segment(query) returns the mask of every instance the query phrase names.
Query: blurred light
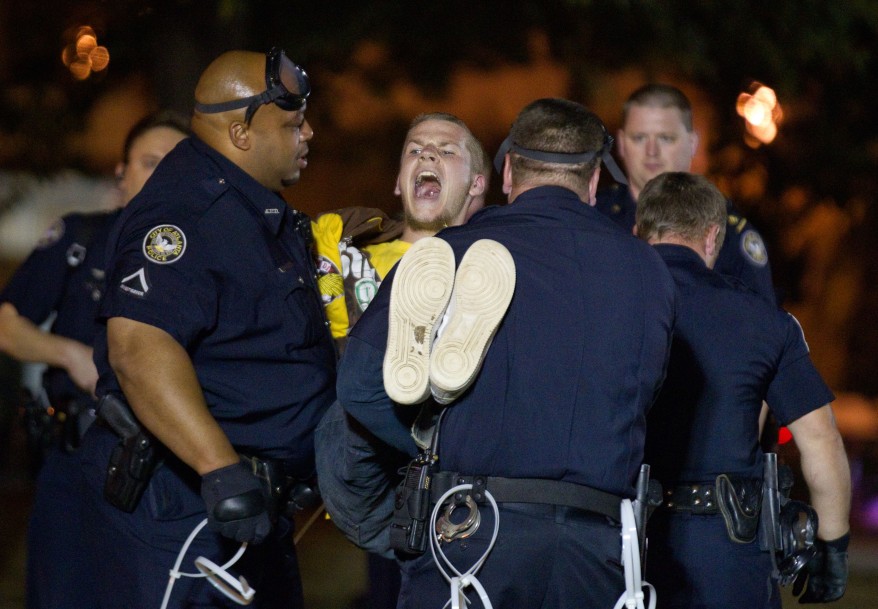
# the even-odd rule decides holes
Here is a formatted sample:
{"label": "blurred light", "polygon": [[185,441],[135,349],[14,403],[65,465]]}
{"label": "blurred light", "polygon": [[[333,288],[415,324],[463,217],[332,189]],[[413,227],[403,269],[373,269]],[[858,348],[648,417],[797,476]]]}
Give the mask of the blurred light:
{"label": "blurred light", "polygon": [[99,46],[95,30],[89,26],[80,26],[76,31],[73,41],[65,46],[62,52],[62,61],[76,80],[85,80],[94,72],[98,72],[107,68],[110,60],[110,55],[107,47]]}
{"label": "blurred light", "polygon": [[108,50],[102,46],[98,46],[89,53],[89,57],[91,61],[93,71],[101,71],[108,66],[110,58]]}
{"label": "blurred light", "polygon": [[84,80],[89,77],[91,70],[89,62],[78,59],[69,65],[69,69],[74,78],[78,80]]}
{"label": "blurred light", "polygon": [[62,61],[66,67],[69,67],[72,62],[76,60],[76,53],[75,48],[71,45],[66,45],[62,51]]}
{"label": "blurred light", "polygon": [[747,132],[746,142],[753,147],[757,147],[762,144],[770,144],[775,138],[778,131],[778,124],[783,119],[783,114],[775,93],[771,88],[754,81],[749,88],[749,92],[742,92],[738,97],[736,105],[737,113],[745,119],[745,125]]}
{"label": "blurred light", "polygon": [[75,45],[78,56],[87,55],[97,46],[97,37],[90,35],[82,35],[77,38]]}
{"label": "blurred light", "polygon": [[786,426],[779,427],[778,438],[778,444],[783,445],[787,443],[793,439],[792,434]]}

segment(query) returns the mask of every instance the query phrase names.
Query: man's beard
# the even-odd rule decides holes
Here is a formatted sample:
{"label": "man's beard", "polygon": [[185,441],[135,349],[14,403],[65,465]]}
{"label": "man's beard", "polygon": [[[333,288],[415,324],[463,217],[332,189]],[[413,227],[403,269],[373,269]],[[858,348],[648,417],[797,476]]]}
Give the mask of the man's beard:
{"label": "man's beard", "polygon": [[448,226],[448,221],[444,214],[443,214],[433,220],[421,221],[407,213],[406,212],[405,217],[406,226],[413,230],[436,233]]}

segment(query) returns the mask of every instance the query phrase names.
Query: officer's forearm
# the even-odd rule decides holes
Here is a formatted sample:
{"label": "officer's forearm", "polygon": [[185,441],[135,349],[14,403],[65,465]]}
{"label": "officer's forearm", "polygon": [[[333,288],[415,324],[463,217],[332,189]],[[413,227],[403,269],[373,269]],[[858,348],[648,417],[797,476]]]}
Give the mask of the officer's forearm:
{"label": "officer's forearm", "polygon": [[90,347],[72,339],[45,332],[27,318],[19,314],[15,306],[9,302],[0,303],[0,351],[19,361],[23,361],[48,364],[50,366],[67,369],[74,365],[75,360],[87,352],[90,360]]}
{"label": "officer's forearm", "polygon": [[825,540],[837,539],[849,531],[849,520],[851,489],[850,471],[842,439],[836,428],[830,405],[825,406],[795,421],[788,426],[800,451],[802,472],[809,489],[811,503],[817,512],[819,519],[818,536]]}
{"label": "officer's forearm", "polygon": [[226,436],[208,410],[191,360],[182,346],[167,333],[156,327],[119,317],[108,320],[108,338],[109,360],[127,400],[141,423],[155,435],[164,445],[201,475],[239,461],[239,457]]}

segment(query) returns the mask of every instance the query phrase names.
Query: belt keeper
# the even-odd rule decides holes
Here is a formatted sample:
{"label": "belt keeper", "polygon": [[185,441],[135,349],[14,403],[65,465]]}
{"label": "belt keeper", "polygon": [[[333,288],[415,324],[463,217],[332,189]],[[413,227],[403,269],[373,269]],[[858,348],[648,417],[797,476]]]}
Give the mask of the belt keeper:
{"label": "belt keeper", "polygon": [[[453,496],[453,500],[455,505],[459,507],[465,504],[466,497],[469,493],[461,490],[456,492]],[[460,475],[456,480],[455,485],[462,485],[470,483],[467,478]]]}
{"label": "belt keeper", "polygon": [[484,476],[473,476],[471,495],[474,501],[478,504],[483,504],[486,500],[485,492],[487,485],[487,478]]}
{"label": "belt keeper", "polygon": [[714,514],[719,512],[716,496],[715,485],[707,484],[677,485],[665,491],[665,499],[663,504],[666,509],[678,512],[690,512],[696,514]]}

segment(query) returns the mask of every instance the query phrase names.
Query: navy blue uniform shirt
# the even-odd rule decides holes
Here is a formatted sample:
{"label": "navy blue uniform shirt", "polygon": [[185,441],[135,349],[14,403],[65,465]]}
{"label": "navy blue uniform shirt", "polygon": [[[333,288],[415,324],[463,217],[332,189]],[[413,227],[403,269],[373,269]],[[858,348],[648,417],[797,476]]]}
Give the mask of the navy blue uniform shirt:
{"label": "navy blue uniform shirt", "polygon": [[[105,245],[110,228],[122,210],[85,214],[76,213],[65,216],[53,224],[42,237],[36,247],[17,270],[0,295],[0,301],[13,303],[20,315],[39,325],[46,321],[53,311],[57,314],[51,326],[51,332],[91,346],[98,328],[97,314],[104,287]],[[91,398],[77,388],[65,370],[50,367],[43,376],[50,403],[78,398]]]}
{"label": "navy blue uniform shirt", "polygon": [[758,418],[764,398],[780,424],[785,425],[832,401],[834,397],[813,366],[801,328],[793,316],[773,306],[736,280],[708,269],[698,254],[688,247],[662,244],[655,247],[669,267],[678,289],[678,313],[667,377],[655,405],[649,414],[646,461],[652,465],[652,476],[663,482],[712,482],[721,472],[761,479],[763,455],[758,443]]}
{"label": "navy blue uniform shirt", "polygon": [[[465,474],[552,479],[583,484],[628,497],[633,496],[633,482],[642,461],[646,413],[655,397],[664,375],[674,318],[674,286],[666,267],[652,248],[628,236],[571,191],[557,187],[539,187],[523,193],[510,205],[483,209],[465,225],[444,230],[438,235],[450,243],[459,263],[469,245],[481,238],[494,239],[508,248],[517,267],[515,293],[474,384],[447,411],[440,434],[440,468]],[[383,390],[381,364],[386,345],[388,303],[393,274],[386,279],[364,315],[353,328],[339,374],[339,399],[346,409],[378,436],[412,453],[404,424],[394,425],[394,412],[418,410],[391,404]]]}
{"label": "navy blue uniform shirt", "polygon": [[[773,285],[767,252],[761,236],[735,208],[730,201],[726,199],[727,211],[727,228],[725,238],[715,265],[715,270],[722,274],[736,277],[772,303],[776,303],[776,297]],[[613,220],[627,232],[631,233],[635,224],[636,204],[627,185],[615,184],[605,189],[601,189],[597,194],[596,208]]]}
{"label": "navy blue uniform shirt", "polygon": [[[168,154],[139,194],[128,204],[108,240],[108,289],[100,314],[104,318],[123,317],[151,325],[166,331],[185,348],[195,367],[209,410],[238,451],[281,460],[308,474],[313,464],[313,429],[335,397],[335,355],[315,283],[313,263],[304,239],[295,227],[296,217],[278,194],[267,190],[237,166],[193,136]],[[96,342],[95,359],[101,375],[97,394],[120,390],[106,355],[106,335],[103,331]]]}

